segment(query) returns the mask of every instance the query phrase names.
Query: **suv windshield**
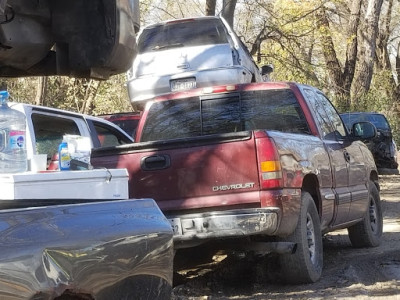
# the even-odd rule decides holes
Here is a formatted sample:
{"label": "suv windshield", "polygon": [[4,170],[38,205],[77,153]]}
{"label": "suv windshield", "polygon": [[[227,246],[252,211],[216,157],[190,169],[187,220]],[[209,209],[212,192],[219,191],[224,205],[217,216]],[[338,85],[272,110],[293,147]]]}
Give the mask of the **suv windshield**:
{"label": "suv windshield", "polygon": [[202,135],[217,134],[260,129],[297,133],[310,133],[308,126],[299,104],[291,90],[280,90],[250,91],[203,97],[195,97],[178,100],[161,101],[153,103],[148,114],[142,135],[141,141],[152,141],[156,140],[193,137]]}
{"label": "suv windshield", "polygon": [[163,24],[160,24],[148,27],[143,30],[138,41],[139,53],[168,49],[172,47],[197,46],[211,44],[221,44],[228,43],[227,36],[220,20],[216,19],[194,20],[196,19],[187,19],[174,22],[174,21]]}
{"label": "suv windshield", "polygon": [[379,114],[367,113],[362,114],[360,113],[355,114],[349,113],[343,113],[342,112],[341,117],[343,121],[346,125],[349,130],[350,130],[353,124],[357,122],[366,121],[373,123],[377,129],[387,131],[391,130],[390,129],[389,125],[386,119],[383,115]]}

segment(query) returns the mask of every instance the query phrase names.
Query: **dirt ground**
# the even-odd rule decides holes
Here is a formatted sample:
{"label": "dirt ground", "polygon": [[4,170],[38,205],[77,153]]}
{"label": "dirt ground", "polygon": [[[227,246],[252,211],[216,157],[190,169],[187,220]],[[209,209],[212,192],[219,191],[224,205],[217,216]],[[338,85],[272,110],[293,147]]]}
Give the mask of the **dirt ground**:
{"label": "dirt ground", "polygon": [[177,275],[174,280],[173,299],[200,299],[328,299],[346,299],[400,300],[400,175],[380,175],[381,197],[384,219],[383,236],[381,245],[375,248],[354,249],[351,245],[345,229],[326,235],[323,240],[324,250],[324,267],[322,277],[319,281],[313,284],[301,285],[285,285],[274,281],[274,273],[273,258],[250,257],[242,253],[226,255],[218,253],[206,262],[195,259],[204,256],[207,250],[199,249],[199,253],[178,253],[175,267]]}

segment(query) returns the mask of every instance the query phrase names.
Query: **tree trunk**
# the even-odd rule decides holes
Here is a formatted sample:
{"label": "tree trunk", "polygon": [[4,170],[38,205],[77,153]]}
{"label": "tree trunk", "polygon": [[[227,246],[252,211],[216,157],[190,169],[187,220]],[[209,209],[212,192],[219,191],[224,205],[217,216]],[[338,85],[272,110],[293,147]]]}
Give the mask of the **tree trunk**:
{"label": "tree trunk", "polygon": [[335,93],[341,97],[345,92],[343,89],[343,76],[340,63],[335,50],[329,23],[326,13],[326,11],[322,8],[318,15],[318,20],[317,24],[319,32],[320,32],[321,44],[322,49],[329,77],[331,79]]}
{"label": "tree trunk", "polygon": [[376,40],[379,28],[379,16],[381,11],[383,0],[369,0],[365,17],[363,29],[361,33],[362,45],[359,54],[359,65],[356,72],[351,93],[352,103],[357,100],[360,96],[364,95],[369,91],[373,74],[374,64],[376,60],[375,52],[376,48]]}
{"label": "tree trunk", "polygon": [[347,36],[349,40],[346,51],[346,60],[344,69],[343,73],[344,83],[343,89],[347,99],[350,100],[351,87],[354,77],[356,67],[358,46],[357,32],[358,32],[360,21],[360,17],[362,0],[353,0],[350,10],[350,15],[349,22],[347,30]]}
{"label": "tree trunk", "polygon": [[93,106],[93,102],[97,94],[99,88],[101,84],[101,81],[90,79],[87,87],[85,93],[85,97],[83,106],[82,113],[87,114],[91,114],[94,108]]}
{"label": "tree trunk", "polygon": [[387,48],[389,39],[390,31],[391,18],[393,6],[393,0],[388,0],[387,10],[385,16],[381,20],[378,33],[376,45],[377,67],[381,70],[391,70],[391,65]]}
{"label": "tree trunk", "polygon": [[216,0],[206,0],[206,16],[215,16],[216,8]]}
{"label": "tree trunk", "polygon": [[35,103],[37,105],[43,105],[44,103],[45,96],[47,87],[47,77],[43,76],[39,77],[38,78],[37,86],[36,90]]}
{"label": "tree trunk", "polygon": [[234,13],[237,1],[238,0],[223,0],[223,4],[222,15],[223,17],[227,22],[230,26],[232,28],[233,28],[234,20]]}
{"label": "tree trunk", "polygon": [[[393,92],[393,96],[392,97],[395,103],[399,103],[400,106],[400,85],[398,81]],[[396,58],[395,65],[396,74],[400,74],[400,44],[399,42],[397,50],[397,54]],[[400,107],[398,110],[400,111]],[[398,80],[399,82],[399,79]]]}

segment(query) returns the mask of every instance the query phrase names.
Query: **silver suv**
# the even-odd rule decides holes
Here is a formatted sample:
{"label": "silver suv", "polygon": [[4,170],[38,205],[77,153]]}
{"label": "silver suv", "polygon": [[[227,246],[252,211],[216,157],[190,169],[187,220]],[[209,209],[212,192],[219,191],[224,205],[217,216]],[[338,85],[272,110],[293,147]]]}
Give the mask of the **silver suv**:
{"label": "silver suv", "polygon": [[180,19],[154,24],[143,28],[138,37],[138,54],[133,63],[132,67],[128,72],[128,93],[133,106],[142,103],[146,100],[165,93],[215,85],[257,82],[262,82],[263,78],[259,69],[245,46],[223,18],[211,17],[203,17]]}

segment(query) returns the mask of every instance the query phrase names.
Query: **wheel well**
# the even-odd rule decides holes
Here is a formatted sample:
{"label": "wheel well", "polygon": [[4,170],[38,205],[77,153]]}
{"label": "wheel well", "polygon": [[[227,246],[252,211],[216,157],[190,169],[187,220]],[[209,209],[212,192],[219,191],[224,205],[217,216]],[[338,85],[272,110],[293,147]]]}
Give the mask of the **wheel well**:
{"label": "wheel well", "polygon": [[94,300],[94,297],[88,294],[75,292],[71,290],[65,290],[63,294],[56,298],[54,299],[57,300]]}
{"label": "wheel well", "polygon": [[372,171],[370,175],[370,180],[372,180],[376,186],[378,190],[379,192],[380,190],[379,180],[378,173],[374,171]]}
{"label": "wheel well", "polygon": [[312,197],[316,206],[318,212],[321,217],[321,199],[320,194],[318,190],[318,186],[319,186],[317,177],[314,175],[306,175],[303,180],[302,190],[308,192]]}

